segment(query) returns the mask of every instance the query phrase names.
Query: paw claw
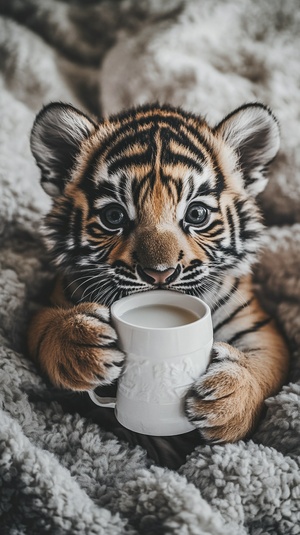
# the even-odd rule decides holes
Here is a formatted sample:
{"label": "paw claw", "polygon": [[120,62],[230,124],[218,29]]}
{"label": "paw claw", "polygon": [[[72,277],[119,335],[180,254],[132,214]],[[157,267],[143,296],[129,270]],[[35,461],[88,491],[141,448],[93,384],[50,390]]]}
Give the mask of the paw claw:
{"label": "paw claw", "polygon": [[248,435],[264,401],[258,386],[242,360],[241,364],[236,360],[224,358],[220,361],[212,362],[208,370],[187,392],[185,402],[185,410],[188,418],[199,431],[200,435],[208,443],[215,443],[233,442]]}
{"label": "paw claw", "polygon": [[90,303],[82,303],[73,310],[67,311],[60,326],[57,343],[60,354],[60,361],[56,368],[53,382],[59,385],[72,390],[87,390],[92,389],[101,384],[109,384],[115,381],[121,373],[124,359],[124,354],[117,348],[117,335],[114,329],[105,319],[110,316],[107,308]]}

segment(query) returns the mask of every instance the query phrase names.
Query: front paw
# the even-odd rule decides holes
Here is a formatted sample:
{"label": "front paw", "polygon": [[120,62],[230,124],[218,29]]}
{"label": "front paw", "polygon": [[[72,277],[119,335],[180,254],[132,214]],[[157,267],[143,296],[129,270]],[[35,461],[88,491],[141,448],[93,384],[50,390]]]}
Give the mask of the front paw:
{"label": "front paw", "polygon": [[47,371],[53,383],[68,389],[81,391],[93,389],[97,386],[111,383],[119,377],[124,359],[124,354],[117,348],[117,334],[109,322],[109,312],[107,308],[93,303],[83,303],[69,310],[60,310],[60,314],[56,313],[55,319],[43,342],[41,350],[48,353],[51,361],[50,366],[48,358]]}
{"label": "front paw", "polygon": [[241,352],[225,343],[216,343],[213,348],[212,361],[207,371],[191,388],[186,394],[185,405],[186,414],[190,421],[198,428],[201,435],[207,443],[215,443],[234,442],[247,436],[252,429],[257,419],[263,405],[263,399],[259,385],[247,368],[247,357]]}

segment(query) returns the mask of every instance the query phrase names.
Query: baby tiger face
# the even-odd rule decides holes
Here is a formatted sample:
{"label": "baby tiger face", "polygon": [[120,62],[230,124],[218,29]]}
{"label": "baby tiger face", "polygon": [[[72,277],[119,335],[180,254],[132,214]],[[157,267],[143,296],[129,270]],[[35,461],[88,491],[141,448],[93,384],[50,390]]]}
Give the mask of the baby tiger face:
{"label": "baby tiger face", "polygon": [[201,118],[172,107],[152,105],[134,109],[96,124],[77,110],[64,104],[49,104],[37,117],[32,131],[31,144],[33,153],[42,172],[42,185],[54,198],[53,207],[45,221],[46,242],[54,263],[72,277],[81,291],[82,299],[110,305],[115,300],[131,293],[160,288],[171,289],[204,297],[206,293],[218,288],[227,274],[238,277],[247,272],[255,257],[262,225],[254,196],[263,189],[266,183],[264,172],[267,165],[275,156],[279,145],[278,126],[271,112],[261,104],[245,105],[228,116],[213,129]]}

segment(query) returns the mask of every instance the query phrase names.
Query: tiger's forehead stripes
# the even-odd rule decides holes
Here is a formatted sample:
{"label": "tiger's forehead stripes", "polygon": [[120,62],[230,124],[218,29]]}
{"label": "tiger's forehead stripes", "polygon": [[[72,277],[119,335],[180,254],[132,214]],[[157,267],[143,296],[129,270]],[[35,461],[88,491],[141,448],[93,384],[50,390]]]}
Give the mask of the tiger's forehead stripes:
{"label": "tiger's forehead stripes", "polygon": [[142,125],[144,120],[148,121],[152,119],[172,119],[173,123],[177,121],[182,122],[183,119],[192,126],[193,125],[197,128],[200,122],[204,123],[204,121],[192,114],[181,109],[166,105],[161,106],[149,104],[133,110],[133,109],[126,111],[122,114],[115,115],[110,117],[110,123],[114,124],[119,127],[133,122],[134,121]]}
{"label": "tiger's forehead stripes", "polygon": [[211,139],[212,135],[209,128],[204,121],[197,119],[190,114],[179,111],[170,110],[166,107],[159,110],[154,108],[149,110],[144,109],[117,119],[115,123],[113,117],[109,123],[105,122],[98,128],[103,132],[97,139],[96,148],[88,166],[87,174],[92,176],[99,160],[108,164],[110,175],[123,168],[128,168],[132,165],[150,167],[156,159],[154,139],[157,131],[162,132],[161,138],[163,139],[162,154],[162,165],[166,165],[171,160],[198,167],[198,172],[202,170],[201,162],[205,161],[216,173],[218,184],[218,189],[221,190],[224,184],[222,173],[215,153],[212,149]]}
{"label": "tiger's forehead stripes", "polygon": [[[145,123],[143,130],[138,123],[134,126],[120,129],[118,138],[111,139],[111,148],[108,147],[103,154],[103,158],[109,163],[117,158],[121,160],[125,155],[126,149],[137,142],[139,146],[143,145],[147,145],[149,150],[150,146],[153,150],[149,155],[150,159],[156,157],[154,139],[160,131],[160,137],[163,143],[164,157],[167,159],[168,152],[172,147],[169,142],[171,140],[177,144],[182,149],[176,151],[176,154],[189,157],[191,163],[195,164],[204,160],[204,156],[203,151],[199,145],[200,140],[196,141],[195,136],[191,135],[186,128],[184,129],[182,124],[175,127],[164,120],[160,120],[155,123],[151,120],[149,124]],[[142,151],[140,149],[137,154]]]}
{"label": "tiger's forehead stripes", "polygon": [[179,139],[174,136],[173,135],[169,142],[169,149],[173,155],[177,155],[181,156],[182,155],[194,163],[197,162],[201,170],[200,162],[202,162],[204,158],[203,153],[201,152],[195,152],[191,146],[191,145],[188,146],[183,144],[180,139]]}
{"label": "tiger's forehead stripes", "polygon": [[[173,139],[179,132],[182,137],[183,133],[193,145],[206,153],[210,158],[213,164],[218,180],[218,188],[222,191],[224,184],[224,177],[222,171],[219,166],[217,155],[219,151],[219,148],[212,131],[208,126],[204,120],[189,113],[165,106],[160,109],[150,106],[149,109],[145,108],[139,112],[126,114],[119,120],[118,116],[118,124],[121,128],[124,124],[123,120],[127,121],[125,125],[134,124],[139,130],[145,124],[151,120],[151,126],[155,122],[162,127],[165,126],[172,130],[172,135]],[[197,156],[201,158],[200,153]]]}

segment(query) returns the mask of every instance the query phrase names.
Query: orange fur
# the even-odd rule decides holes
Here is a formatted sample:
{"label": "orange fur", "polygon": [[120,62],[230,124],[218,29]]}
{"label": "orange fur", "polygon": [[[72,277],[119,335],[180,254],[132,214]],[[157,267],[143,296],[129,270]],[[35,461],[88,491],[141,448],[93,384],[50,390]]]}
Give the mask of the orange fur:
{"label": "orange fur", "polygon": [[55,385],[68,389],[81,391],[93,389],[100,383],[110,383],[119,376],[124,356],[116,346],[116,333],[107,321],[109,317],[107,308],[94,303],[84,303],[74,306],[66,306],[66,301],[63,295],[59,296],[56,288],[53,299],[63,302],[64,306],[57,306],[42,309],[36,314],[31,323],[28,334],[28,345],[30,354],[34,360],[38,362],[41,368]]}

